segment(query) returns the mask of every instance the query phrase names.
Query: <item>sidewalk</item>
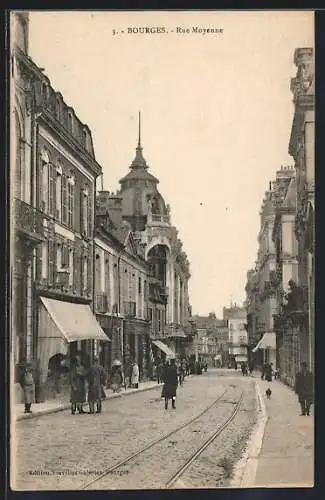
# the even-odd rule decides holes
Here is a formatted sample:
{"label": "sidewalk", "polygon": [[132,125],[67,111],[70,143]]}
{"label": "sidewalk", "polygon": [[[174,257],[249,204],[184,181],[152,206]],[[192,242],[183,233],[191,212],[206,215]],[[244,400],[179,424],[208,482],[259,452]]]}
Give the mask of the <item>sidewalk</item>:
{"label": "sidewalk", "polygon": [[[249,444],[247,450],[245,471],[241,481],[240,487],[312,487],[314,480],[314,417],[313,413],[314,407],[311,408],[311,416],[300,416],[300,407],[297,396],[294,391],[279,381],[267,382],[260,379],[256,379],[260,402],[260,420]],[[272,391],[271,400],[266,399],[265,392],[269,386]]]}
{"label": "sidewalk", "polygon": [[[51,399],[42,403],[36,403],[32,405],[32,414],[24,414],[24,404],[13,404],[12,419],[17,421],[27,419],[58,412],[63,410],[70,409],[71,405],[69,401],[69,395],[64,398]],[[139,389],[126,389],[122,388],[120,393],[114,393],[109,389],[105,389],[106,396],[106,400],[125,396],[139,392],[142,392],[163,386],[155,381],[147,381],[139,384]]]}

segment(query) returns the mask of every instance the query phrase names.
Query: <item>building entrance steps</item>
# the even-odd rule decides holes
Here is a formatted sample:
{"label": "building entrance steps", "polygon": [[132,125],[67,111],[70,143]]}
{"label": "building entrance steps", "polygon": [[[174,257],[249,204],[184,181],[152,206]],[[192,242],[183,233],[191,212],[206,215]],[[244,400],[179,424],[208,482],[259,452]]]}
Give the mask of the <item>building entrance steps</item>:
{"label": "building entrance steps", "polygon": [[[41,403],[34,403],[31,408],[32,412],[31,414],[24,414],[24,404],[12,404],[12,419],[17,421],[25,419],[38,417],[44,415],[54,413],[68,409],[70,409],[69,395],[61,398],[59,396]],[[111,389],[105,389],[106,396],[106,400],[118,397],[122,397],[139,392],[143,392],[149,390],[162,386],[155,381],[145,381],[140,383],[138,389],[130,388],[125,389],[122,387],[120,393],[113,393]]]}
{"label": "building entrance steps", "polygon": [[[310,416],[300,416],[300,407],[297,396],[293,390],[279,381],[266,382],[260,379],[255,379],[260,403],[260,420],[253,432],[244,457],[238,465],[233,484],[234,487],[312,487],[314,483],[314,406],[312,405]],[[267,398],[265,392],[269,387],[272,392],[270,399]]]}

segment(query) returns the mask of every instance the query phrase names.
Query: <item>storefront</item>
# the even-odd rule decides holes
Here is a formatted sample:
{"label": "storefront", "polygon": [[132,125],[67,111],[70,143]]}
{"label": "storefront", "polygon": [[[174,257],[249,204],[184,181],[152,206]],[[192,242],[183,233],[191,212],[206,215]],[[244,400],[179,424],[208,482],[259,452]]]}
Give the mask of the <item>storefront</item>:
{"label": "storefront", "polygon": [[150,324],[144,320],[133,318],[126,318],[124,321],[123,335],[124,353],[124,362],[126,363],[131,360],[136,362],[139,366],[141,378],[147,377],[149,359],[148,342],[150,331]]}
{"label": "storefront", "polygon": [[255,347],[252,351],[254,353],[259,350],[263,350],[263,363],[272,363],[275,370],[276,366],[276,334],[273,332],[267,332],[269,333],[264,333],[262,337]]}
{"label": "storefront", "polygon": [[73,303],[40,296],[39,299],[37,353],[39,364],[40,385],[43,386],[47,382],[49,368],[53,359],[65,358],[69,361],[79,351],[84,358],[90,361],[89,352],[91,353],[90,344],[93,346],[102,342],[109,342],[110,340],[97,321],[88,304]]}

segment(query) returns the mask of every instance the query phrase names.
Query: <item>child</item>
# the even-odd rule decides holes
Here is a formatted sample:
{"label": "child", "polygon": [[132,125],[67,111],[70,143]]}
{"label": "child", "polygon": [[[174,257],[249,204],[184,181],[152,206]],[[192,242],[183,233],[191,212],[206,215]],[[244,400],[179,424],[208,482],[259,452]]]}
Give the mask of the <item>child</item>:
{"label": "child", "polygon": [[23,379],[24,402],[25,406],[25,413],[32,413],[31,410],[31,406],[34,401],[35,395],[35,389],[34,380],[32,372],[32,367],[31,363],[27,363],[24,370]]}

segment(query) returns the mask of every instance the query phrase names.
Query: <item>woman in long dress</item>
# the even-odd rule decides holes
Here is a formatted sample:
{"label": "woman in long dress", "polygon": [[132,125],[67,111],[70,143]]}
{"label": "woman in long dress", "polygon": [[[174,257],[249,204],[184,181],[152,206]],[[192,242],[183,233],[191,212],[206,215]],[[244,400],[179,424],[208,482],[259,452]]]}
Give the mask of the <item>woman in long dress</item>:
{"label": "woman in long dress", "polygon": [[77,356],[74,364],[71,368],[70,376],[71,392],[70,403],[71,401],[71,413],[74,415],[77,409],[79,414],[86,413],[83,409],[83,403],[85,402],[86,398],[85,383],[86,371],[84,367],[81,363],[81,357]]}
{"label": "woman in long dress", "polygon": [[121,366],[113,366],[111,374],[111,387],[113,391],[113,393],[120,392],[123,379]]}

